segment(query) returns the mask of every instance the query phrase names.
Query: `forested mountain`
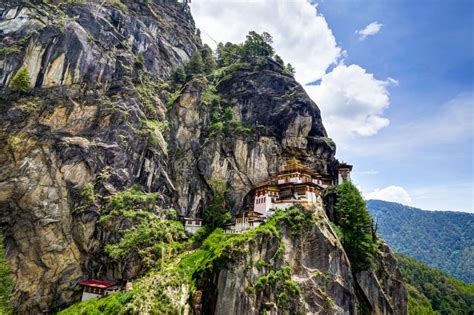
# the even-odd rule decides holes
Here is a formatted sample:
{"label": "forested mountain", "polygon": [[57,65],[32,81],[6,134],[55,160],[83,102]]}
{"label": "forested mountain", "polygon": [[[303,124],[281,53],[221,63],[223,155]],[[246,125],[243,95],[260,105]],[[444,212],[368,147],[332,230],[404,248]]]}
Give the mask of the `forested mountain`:
{"label": "forested mountain", "polygon": [[395,251],[415,258],[433,267],[441,269],[458,278],[470,283],[474,282],[474,214],[459,212],[437,211],[426,211],[396,203],[377,200],[368,200],[367,204],[369,211],[377,223],[378,231],[382,237]]}
{"label": "forested mountain", "polygon": [[417,315],[424,314],[474,314],[474,285],[465,283],[452,277],[441,271],[430,267],[423,263],[419,262],[412,258],[401,255],[397,255],[398,262],[404,277],[407,282],[407,287],[409,295],[409,314]]}

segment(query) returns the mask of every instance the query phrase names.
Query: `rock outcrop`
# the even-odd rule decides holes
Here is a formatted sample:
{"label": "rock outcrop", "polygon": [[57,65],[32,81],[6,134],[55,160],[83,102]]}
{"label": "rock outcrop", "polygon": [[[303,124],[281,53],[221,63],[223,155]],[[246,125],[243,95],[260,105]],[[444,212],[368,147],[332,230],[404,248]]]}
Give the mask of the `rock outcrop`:
{"label": "rock outcrop", "polygon": [[[21,313],[49,310],[69,303],[79,280],[101,268],[95,264],[94,251],[98,248],[95,224],[98,218],[97,208],[91,207],[79,213],[75,210],[82,204],[81,189],[87,184],[94,184],[97,191],[105,195],[125,189],[134,183],[139,183],[150,190],[162,192],[162,204],[170,206],[173,184],[166,173],[167,154],[163,148],[150,146],[147,132],[143,133],[143,121],[148,117],[165,121],[165,108],[158,94],[148,93],[148,82],[140,82],[145,72],[159,82],[168,77],[175,65],[185,63],[196,47],[194,24],[187,8],[168,1],[127,1],[125,8],[119,9],[93,1],[83,4],[59,3],[47,5],[43,3],[31,4],[27,1],[10,1],[1,5],[0,37],[4,48],[14,48],[19,52],[0,55],[0,85],[2,89],[0,132],[0,210],[0,219],[6,238],[7,255],[17,282],[13,299],[16,309]],[[31,94],[20,98],[7,90],[12,76],[21,67],[28,68]]]}
{"label": "rock outcrop", "polygon": [[[280,66],[269,60],[263,63],[257,61],[236,67],[213,83],[204,78],[195,78],[186,84],[177,97],[169,92],[166,81],[176,66],[184,64],[201,45],[188,6],[172,1],[123,0],[119,1],[51,2],[8,1],[0,4],[0,226],[5,238],[6,254],[17,282],[12,299],[17,313],[33,313],[60,309],[78,298],[77,285],[80,280],[90,277],[126,280],[138,276],[141,269],[126,261],[118,265],[104,258],[103,243],[114,236],[97,225],[102,198],[137,184],[146,191],[159,193],[158,207],[176,209],[180,215],[199,215],[211,199],[211,181],[218,178],[229,186],[228,201],[234,211],[238,210],[249,187],[264,179],[288,158],[296,157],[323,174],[334,175],[337,166],[334,143],[327,137],[318,108],[291,75],[285,74]],[[386,247],[376,270],[357,276],[356,282],[350,271],[350,266],[337,238],[323,217],[323,227],[314,227],[308,239],[291,238],[284,233],[285,257],[293,266],[291,277],[304,289],[304,302],[299,309],[309,311],[327,308],[332,313],[356,313],[357,298],[355,288],[357,283],[376,314],[406,313],[406,295],[394,260]],[[231,284],[236,281],[246,281],[238,271],[244,266],[236,262],[235,268],[220,272],[215,284],[220,293],[214,311],[225,314],[224,306],[245,293]],[[22,97],[9,88],[12,77],[22,67],[28,69],[30,92]],[[273,250],[271,242],[263,242],[241,261],[267,256]],[[235,313],[258,308],[268,301],[264,299],[252,299],[247,306],[234,306]],[[218,106],[208,99],[213,92],[221,97]],[[84,190],[89,187],[98,198],[87,198]],[[216,117],[220,118],[224,124],[217,124]]]}

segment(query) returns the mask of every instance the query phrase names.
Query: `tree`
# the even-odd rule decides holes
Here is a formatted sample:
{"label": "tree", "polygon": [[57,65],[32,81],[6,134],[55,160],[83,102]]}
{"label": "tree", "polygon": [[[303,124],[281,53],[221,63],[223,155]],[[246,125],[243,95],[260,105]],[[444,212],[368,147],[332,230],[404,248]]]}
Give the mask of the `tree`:
{"label": "tree", "polygon": [[190,60],[187,64],[185,69],[187,74],[190,75],[202,74],[204,71],[204,66],[202,58],[201,53],[200,51],[196,50],[193,54]]}
{"label": "tree", "polygon": [[282,58],[278,55],[275,55],[274,58],[275,62],[276,62],[282,66],[283,68],[284,66],[284,62]]}
{"label": "tree", "polygon": [[273,40],[272,36],[268,33],[264,32],[261,35],[252,30],[247,36],[243,46],[244,57],[263,56],[263,57],[267,56],[271,57],[274,53],[274,50],[272,46]]}
{"label": "tree", "polygon": [[227,42],[225,45],[221,43],[218,44],[216,52],[217,52],[217,61],[219,66],[226,66],[239,62],[241,59],[243,54],[242,49],[242,45],[232,44],[234,43]]}
{"label": "tree", "polygon": [[173,72],[171,75],[171,79],[174,83],[181,84],[185,83],[186,79],[186,74],[183,66],[178,66]]}
{"label": "tree", "polygon": [[212,190],[213,197],[211,202],[208,207],[204,211],[203,216],[207,224],[213,228],[222,227],[228,222],[230,221],[231,216],[225,199],[225,195],[227,191],[227,185],[225,181],[215,179],[210,181],[210,185]]}
{"label": "tree", "polygon": [[4,239],[2,235],[0,235],[0,314],[8,314],[12,313],[12,306],[10,302],[10,295],[12,291],[13,287],[13,282],[11,278],[11,274],[10,269],[5,259],[5,254],[3,245]]}
{"label": "tree", "polygon": [[295,70],[293,66],[289,63],[288,63],[285,68],[285,73],[292,75],[296,74],[295,73]]}
{"label": "tree", "polygon": [[351,262],[354,271],[357,272],[369,268],[376,249],[374,241],[371,234],[372,222],[364,201],[358,189],[349,181],[344,181],[337,189],[337,200],[336,204],[337,214],[336,223],[341,229],[343,235],[342,242]]}
{"label": "tree", "polygon": [[204,45],[202,49],[201,50],[202,59],[204,66],[204,71],[206,74],[210,74],[216,67],[216,61],[213,55],[212,49],[207,45]]}
{"label": "tree", "polygon": [[10,87],[11,87],[15,89],[21,93],[25,93],[28,92],[30,83],[28,69],[25,67],[21,67],[16,73],[13,77],[10,83]]}

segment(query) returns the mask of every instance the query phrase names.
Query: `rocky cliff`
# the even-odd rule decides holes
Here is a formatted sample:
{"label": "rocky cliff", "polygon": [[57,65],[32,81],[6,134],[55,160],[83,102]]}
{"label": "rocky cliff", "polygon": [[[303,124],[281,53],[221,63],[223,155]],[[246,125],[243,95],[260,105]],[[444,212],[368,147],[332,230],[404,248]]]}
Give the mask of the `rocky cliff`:
{"label": "rocky cliff", "polygon": [[[255,60],[223,69],[213,76],[195,76],[174,91],[167,80],[174,69],[188,62],[190,57],[201,45],[188,7],[173,1],[126,1],[43,2],[15,1],[0,4],[0,85],[1,89],[0,128],[0,223],[5,239],[6,254],[17,282],[12,299],[17,313],[31,313],[62,308],[78,298],[78,281],[90,277],[123,280],[137,278],[145,268],[132,257],[122,261],[112,261],[104,252],[104,244],[116,241],[119,236],[101,224],[107,198],[136,184],[145,192],[156,193],[155,208],[174,209],[181,215],[199,215],[212,199],[212,180],[221,180],[228,185],[227,201],[234,212],[238,210],[249,187],[268,176],[289,157],[296,157],[323,174],[334,175],[337,164],[334,144],[326,135],[318,108],[292,76],[271,60]],[[386,247],[376,269],[360,275],[355,282],[344,253],[324,216],[322,229],[314,227],[310,238],[317,238],[321,247],[311,247],[311,241],[286,238],[284,230],[285,255],[292,265],[291,277],[301,285],[305,302],[295,308],[299,310],[331,309],[330,313],[355,313],[362,295],[368,300],[375,313],[405,313],[406,299],[395,261]],[[242,274],[230,272],[234,267],[229,267],[209,277],[218,292],[212,311],[223,314],[225,305],[234,305],[235,313],[250,309],[236,305],[232,283],[245,280]],[[28,69],[29,91],[23,95],[12,89],[12,79],[21,68]],[[272,241],[257,240],[258,246],[241,258],[242,262],[271,254]],[[312,281],[311,269],[326,273],[335,283],[329,287],[331,304],[319,288],[322,280]],[[253,311],[266,303],[265,298],[250,298]],[[236,259],[235,268],[243,268],[241,263]]]}

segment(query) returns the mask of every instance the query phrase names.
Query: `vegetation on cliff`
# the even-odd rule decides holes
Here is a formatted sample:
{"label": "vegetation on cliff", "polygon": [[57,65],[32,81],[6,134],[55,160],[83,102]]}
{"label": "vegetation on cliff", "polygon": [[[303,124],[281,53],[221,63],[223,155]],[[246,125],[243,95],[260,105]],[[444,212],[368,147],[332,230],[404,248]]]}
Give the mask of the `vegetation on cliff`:
{"label": "vegetation on cliff", "polygon": [[335,222],[342,235],[342,243],[349,257],[353,268],[356,272],[367,269],[371,266],[372,261],[376,251],[376,239],[372,230],[372,221],[362,196],[356,186],[349,181],[345,181],[336,188],[336,193],[337,197]]}
{"label": "vegetation on cliff", "polygon": [[10,86],[14,89],[21,93],[25,93],[28,92],[30,83],[29,80],[29,76],[28,69],[25,67],[21,67],[15,74],[12,79],[10,83]]}
{"label": "vegetation on cliff", "polygon": [[135,185],[127,190],[113,194],[106,198],[107,202],[101,209],[102,215],[99,221],[104,229],[114,233],[116,241],[109,243],[105,246],[105,251],[114,261],[128,260],[138,256],[144,268],[152,267],[156,262],[172,256],[174,252],[181,248],[181,242],[187,238],[184,228],[181,222],[176,221],[176,212],[173,210],[166,210],[156,207],[155,203],[158,196],[156,193],[145,193],[137,186]]}
{"label": "vegetation on cliff", "polygon": [[0,233],[0,314],[12,314],[12,306],[10,302],[10,295],[12,291],[13,287],[13,282],[11,276],[11,272],[9,267],[5,259],[5,253],[3,243],[4,245],[4,238]]}
{"label": "vegetation on cliff", "polygon": [[474,214],[470,213],[439,211],[427,211],[395,203],[378,200],[369,200],[366,205],[377,223],[378,231],[382,237],[396,252],[413,257],[433,267],[438,268],[466,282],[474,282],[474,248],[473,244],[474,234]]}
{"label": "vegetation on cliff", "polygon": [[203,212],[203,216],[209,228],[214,229],[218,227],[223,228],[225,224],[229,222],[231,218],[229,207],[227,205],[225,195],[228,189],[226,182],[219,180],[215,179],[210,181],[211,189],[213,194],[211,203],[208,206]]}
{"label": "vegetation on cliff", "polygon": [[133,282],[133,291],[117,293],[101,299],[94,299],[76,304],[59,314],[107,314],[111,311],[117,311],[117,314],[150,312],[155,313],[179,314],[187,307],[195,290],[199,287],[202,280],[211,273],[219,271],[232,261],[244,255],[262,239],[270,238],[277,241],[276,245],[277,249],[270,260],[263,262],[254,262],[256,268],[266,268],[268,272],[251,284],[246,290],[248,294],[257,294],[262,291],[269,290],[275,293],[275,300],[280,310],[293,313],[298,311],[300,289],[298,285],[291,280],[291,267],[286,265],[282,256],[284,245],[281,241],[281,229],[288,229],[297,235],[316,222],[317,218],[313,217],[313,213],[298,207],[294,207],[285,211],[277,211],[267,223],[256,228],[240,234],[228,234],[218,227],[201,243],[195,243],[196,249],[192,250],[188,248],[175,256],[164,264],[158,265],[143,277]]}
{"label": "vegetation on cliff", "polygon": [[402,274],[408,283],[409,303],[409,313],[414,315],[425,314],[474,314],[474,284],[468,284],[456,279],[437,269],[428,266],[412,258],[401,255],[397,255],[397,257]]}

